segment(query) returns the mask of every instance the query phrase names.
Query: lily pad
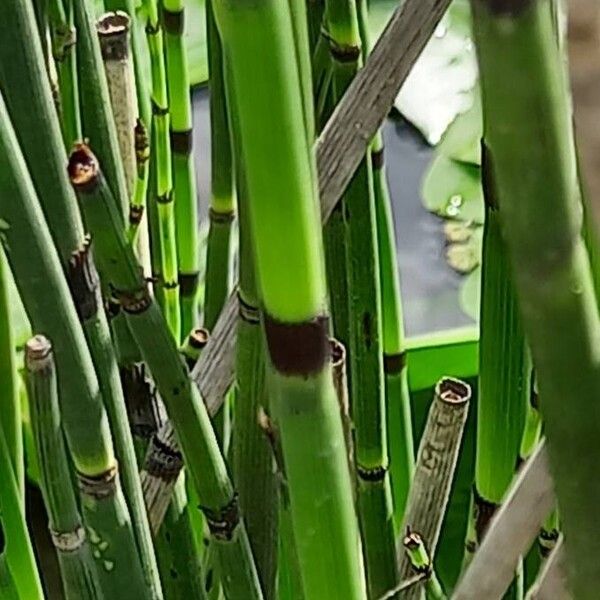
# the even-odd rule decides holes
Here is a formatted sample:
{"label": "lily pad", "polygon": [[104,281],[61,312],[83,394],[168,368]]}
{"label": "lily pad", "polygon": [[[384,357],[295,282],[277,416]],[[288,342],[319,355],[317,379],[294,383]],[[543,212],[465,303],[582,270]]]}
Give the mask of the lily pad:
{"label": "lily pad", "polygon": [[463,0],[454,1],[411,71],[396,100],[395,106],[403,116],[419,129],[429,143],[433,145],[438,144],[447,128],[458,115],[470,109],[473,104],[473,90],[477,81],[477,66],[474,46],[470,32],[470,15],[468,2]]}
{"label": "lily pad", "polygon": [[481,146],[480,141],[483,134],[483,127],[480,94],[478,87],[476,87],[473,94],[473,102],[470,108],[466,112],[459,114],[449,126],[438,147],[439,152],[457,161],[477,165],[481,165]]}
{"label": "lily pad", "polygon": [[422,196],[425,207],[432,212],[442,217],[482,224],[484,219],[484,209],[479,167],[450,159],[442,154],[438,154],[432,163],[424,179],[422,186]]}

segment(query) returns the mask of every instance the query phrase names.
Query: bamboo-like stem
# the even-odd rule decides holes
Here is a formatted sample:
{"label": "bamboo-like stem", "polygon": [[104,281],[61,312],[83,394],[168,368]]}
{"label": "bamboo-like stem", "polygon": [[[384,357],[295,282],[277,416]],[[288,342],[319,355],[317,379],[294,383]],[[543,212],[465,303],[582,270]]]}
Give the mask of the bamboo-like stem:
{"label": "bamboo-like stem", "polygon": [[379,133],[374,140],[371,156],[373,172],[375,207],[376,212],[382,301],[382,333],[383,363],[388,431],[393,433],[389,438],[389,450],[391,470],[391,482],[395,520],[397,527],[402,521],[414,469],[414,447],[403,319],[393,218],[385,171],[383,156],[384,149],[382,137]]}
{"label": "bamboo-like stem", "polygon": [[233,183],[233,164],[230,127],[225,89],[225,76],[222,44],[214,19],[213,0],[208,0],[207,5],[207,31],[209,62],[210,114],[211,132],[211,193],[209,215],[209,229],[206,256],[206,275],[204,305],[204,326],[212,330],[228,295],[231,283],[231,228],[235,215],[235,195]]}
{"label": "bamboo-like stem", "polygon": [[240,216],[239,290],[240,308],[237,339],[234,417],[235,429],[232,441],[232,467],[240,499],[240,506],[245,517],[250,541],[265,599],[275,599],[278,556],[278,488],[271,446],[261,420],[269,411],[265,377],[265,351],[260,328],[259,300],[256,284],[249,226],[247,219],[249,199],[242,170],[238,167],[237,188]]}
{"label": "bamboo-like stem", "polygon": [[[251,6],[234,0],[220,0],[214,4],[217,20],[231,69],[235,112],[239,120],[241,151],[246,172],[249,198],[249,221],[254,242],[256,270],[264,308],[264,327],[269,364],[268,380],[272,413],[279,430],[289,489],[292,518],[305,595],[308,599],[325,598],[363,599],[365,594],[350,480],[345,453],[342,427],[329,364],[328,321],[322,245],[308,126],[313,117],[307,118],[291,13],[288,4],[272,0]],[[280,125],[275,130],[264,128],[272,119]],[[274,98],[269,91],[271,85],[282,91]],[[290,285],[297,291],[292,297],[289,293]]]}
{"label": "bamboo-like stem", "polygon": [[49,0],[49,17],[50,33],[52,44],[52,54],[57,71],[60,96],[60,109],[61,127],[65,146],[68,150],[75,141],[81,138],[81,119],[79,107],[79,95],[75,46],[77,37],[74,25],[73,0],[55,0]]}
{"label": "bamboo-like stem", "polygon": [[[121,489],[108,422],[91,356],[77,318],[75,306],[72,299],[22,155],[4,105],[0,102],[0,172],[3,176],[0,180],[0,218],[11,223],[10,231],[6,231],[4,239],[9,262],[31,323],[37,331],[43,331],[54,340],[55,355],[60,376],[60,400],[65,432],[79,480],[83,515],[87,525],[109,549],[100,560],[100,580],[107,595],[121,593],[125,590],[133,595],[144,595],[150,591],[146,584],[129,514]],[[57,145],[63,144],[57,135]]]}
{"label": "bamboo-like stem", "polygon": [[123,225],[128,217],[129,201],[125,172],[120,156],[118,136],[111,108],[111,100],[95,23],[96,23],[90,0],[82,0],[73,3],[74,11],[74,20],[77,31],[77,42],[76,46],[78,78],[83,136],[99,149],[99,155],[106,170],[108,182],[118,203]]}
{"label": "bamboo-like stem", "polygon": [[[313,147],[318,152],[317,171],[318,169],[322,221],[327,222],[347,184],[353,165],[339,162],[340,149],[336,141],[341,138],[344,148],[354,154],[363,155],[378,127],[390,108],[392,101],[420,51],[430,37],[450,0],[407,0],[406,4],[398,8],[364,68],[359,73],[359,82],[350,86],[335,113]],[[206,349],[202,354],[192,372],[192,377],[200,388],[210,414],[214,415],[220,410],[227,392],[233,383],[235,338],[238,306],[237,293],[231,293],[216,324]],[[383,93],[382,87],[386,87],[385,94],[390,103],[386,105],[378,101],[374,118],[369,111],[375,95]],[[387,79],[379,79],[378,74],[385,70],[390,60],[395,66],[389,91],[386,86]],[[360,136],[350,133],[353,128],[352,124],[362,120],[369,113],[367,132],[362,131]],[[412,39],[408,33],[415,30],[419,34]],[[407,51],[403,54],[399,49],[407,47]],[[341,164],[344,168],[338,172],[337,166]],[[417,23],[423,25],[416,28]]]}
{"label": "bamboo-like stem", "polygon": [[440,583],[433,569],[433,563],[424,541],[420,535],[416,532],[408,530],[403,540],[403,544],[407,555],[413,569],[418,574],[423,573],[426,575],[425,579],[426,595],[429,600],[444,600],[446,596]]}
{"label": "bamboo-like stem", "polygon": [[[414,476],[407,503],[403,525],[403,530],[417,531],[427,543],[431,559],[435,559],[435,554],[448,501],[468,412],[472,389],[466,384],[453,378],[444,378],[436,385],[434,399],[430,409],[417,456]],[[399,537],[398,544],[398,555],[401,580],[405,579],[412,573],[412,567],[409,559],[403,551],[403,536]],[[418,598],[421,594],[418,586],[406,593],[406,598]]]}
{"label": "bamboo-like stem", "polygon": [[[600,322],[587,253],[581,235],[581,209],[567,84],[560,51],[557,44],[551,3],[537,0],[518,4],[509,12],[504,4],[479,0],[473,3],[476,42],[482,82],[483,113],[486,124],[486,141],[492,156],[499,203],[505,225],[505,236],[510,256],[524,324],[537,374],[545,426],[570,570],[570,583],[576,597],[593,598],[600,583],[600,567],[593,558],[600,550],[600,541],[590,535],[600,491],[600,482],[593,474],[597,466],[592,458],[600,451],[600,441],[596,433],[600,425],[600,415],[588,409],[595,401],[600,384],[597,350],[600,339]],[[528,225],[541,214],[550,215],[543,228],[533,231]],[[525,163],[531,176],[523,179],[514,176]],[[522,140],[532,140],[536,151],[526,151]],[[572,461],[563,452],[568,443],[569,455],[579,459]],[[567,396],[571,400],[566,411],[564,401]]]}
{"label": "bamboo-like stem", "polygon": [[94,600],[102,598],[95,564],[78,508],[75,494],[70,484],[71,476],[60,421],[56,375],[51,342],[42,336],[36,336],[28,341],[25,349],[31,420],[34,435],[36,455],[40,469],[42,493],[49,518],[49,526],[53,543],[57,553],[64,593],[67,600],[79,600],[83,598]]}
{"label": "bamboo-like stem", "polygon": [[173,175],[170,136],[170,118],[163,31],[159,16],[157,0],[143,0],[147,15],[146,32],[150,52],[152,83],[151,89],[152,105],[152,146],[154,154],[154,170],[157,211],[157,230],[151,233],[160,247],[160,283],[162,287],[163,307],[168,324],[176,342],[180,343],[181,333],[181,319],[179,293],[177,243],[173,186]]}
{"label": "bamboo-like stem", "polygon": [[[196,386],[192,384],[167,325],[156,303],[151,297],[134,254],[118,224],[118,219],[111,192],[102,176],[96,159],[86,146],[80,145],[72,154],[68,165],[72,183],[77,189],[87,222],[94,239],[96,255],[109,283],[117,295],[126,314],[128,324],[151,372],[177,432],[177,436],[202,504],[202,509],[207,519],[212,541],[218,549],[225,592],[232,597],[262,598],[244,525],[237,507],[237,500],[222,457],[218,448],[206,409]],[[167,477],[173,474],[168,461],[166,465],[156,465],[156,469]]]}
{"label": "bamboo-like stem", "polygon": [[[49,60],[48,30],[49,4],[48,0],[32,0],[32,3],[34,11],[36,24],[36,32],[41,44],[44,60],[47,67],[49,66]],[[49,73],[47,72],[47,77],[49,77]]]}
{"label": "bamboo-like stem", "polygon": [[24,502],[24,463],[21,412],[19,393],[15,343],[10,317],[10,308],[8,292],[8,267],[4,250],[0,246],[0,429],[2,429],[11,460],[14,475],[21,497]]}
{"label": "bamboo-like stem", "polygon": [[[198,293],[199,269],[198,225],[196,175],[192,145],[192,116],[187,52],[185,44],[185,0],[161,0],[165,50],[170,118],[170,139],[173,168],[173,189],[175,209],[176,236],[182,336],[189,334],[198,323]],[[207,4],[207,21],[209,18],[209,8]]]}
{"label": "bamboo-like stem", "polygon": [[[102,420],[106,415],[95,403],[99,400],[96,389],[87,386],[98,385],[111,417],[126,497],[134,518],[133,523],[147,581],[155,597],[160,597],[160,586],[137,473],[131,438],[127,424],[121,389],[102,303],[97,294],[95,272],[84,236],[76,199],[69,184],[65,167],[66,158],[38,45],[26,42],[33,28],[31,14],[23,3],[7,3],[6,9],[12,24],[5,36],[10,46],[2,58],[13,61],[12,71],[7,67],[2,73],[4,86],[16,81],[18,88],[8,87],[8,107],[14,120],[47,221],[75,299],[91,355],[84,341],[84,356],[73,364],[81,366],[90,357],[97,372],[97,380],[94,371],[79,383],[68,382],[66,393],[61,389],[61,404],[70,406],[63,417],[72,454],[82,452],[83,456],[93,456],[98,447],[110,452],[103,470],[112,469],[112,447],[106,426]],[[63,381],[62,368],[69,368],[71,378],[77,377],[69,362],[69,353],[57,350],[59,372]],[[82,419],[98,419],[98,432],[86,431],[81,428]],[[24,114],[19,104],[23,90],[28,94],[27,102],[34,107],[32,114]],[[94,474],[93,467],[91,472],[87,472],[75,455],[76,467],[85,474]],[[52,318],[51,312],[39,316],[43,323]],[[77,399],[80,394],[87,394],[87,403]],[[115,498],[115,507],[119,506],[123,498]],[[10,41],[15,32],[23,37]],[[53,334],[54,345],[59,347],[59,342]],[[38,218],[32,207],[31,218]],[[19,190],[21,194],[30,193],[24,188]],[[40,329],[50,336],[50,330]],[[72,307],[70,297],[66,302]],[[74,353],[80,349],[70,348]]]}
{"label": "bamboo-like stem", "polygon": [[43,600],[44,596],[32,545],[29,536],[20,494],[14,474],[8,449],[3,430],[0,427],[0,472],[2,476],[2,485],[0,485],[0,513],[1,517],[0,528],[0,559],[0,568],[7,569],[2,579],[2,584],[13,592],[15,587],[19,598],[25,598],[35,600]]}
{"label": "bamboo-like stem", "polygon": [[[120,11],[106,13],[100,17],[96,24],[104,66],[120,154],[121,163],[123,167],[128,198],[132,198],[137,172],[137,163],[135,141],[135,131],[138,112],[136,102],[136,95],[134,74],[130,50],[130,33],[131,21],[127,13]],[[127,215],[131,214],[130,207]]]}
{"label": "bamboo-like stem", "polygon": [[541,444],[523,466],[507,494],[503,503],[491,520],[488,531],[468,568],[454,591],[453,600],[478,600],[482,598],[501,598],[514,578],[519,563],[534,539],[541,524],[552,507],[554,500],[553,486],[548,467],[548,458],[545,445]]}
{"label": "bamboo-like stem", "polygon": [[[348,330],[335,333],[347,339],[350,369],[349,384],[355,440],[358,493],[357,500],[365,558],[369,596],[376,599],[397,583],[391,492],[388,468],[387,441],[385,418],[381,317],[381,293],[372,172],[369,155],[360,165],[342,199],[340,207],[345,227],[337,249],[345,253],[345,271],[337,274],[346,279],[347,290],[343,301],[348,302]],[[339,101],[361,64],[362,52],[356,1],[351,0],[327,0],[326,5],[326,17],[333,70],[333,97],[335,102]],[[343,281],[329,279],[333,290],[338,285],[343,289]]]}

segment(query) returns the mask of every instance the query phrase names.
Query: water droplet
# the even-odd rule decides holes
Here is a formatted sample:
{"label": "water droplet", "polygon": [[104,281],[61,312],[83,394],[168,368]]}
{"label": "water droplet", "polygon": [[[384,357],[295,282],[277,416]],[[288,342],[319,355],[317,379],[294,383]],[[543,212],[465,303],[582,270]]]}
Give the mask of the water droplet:
{"label": "water droplet", "polygon": [[444,25],[443,23],[438,25],[433,35],[437,38],[441,38],[445,36],[447,32],[447,28],[445,24]]}
{"label": "water droplet", "polygon": [[454,217],[458,215],[459,211],[459,210],[456,206],[452,205],[451,205],[446,208],[446,214],[451,217]]}
{"label": "water droplet", "polygon": [[101,552],[104,552],[108,547],[109,543],[107,541],[103,541],[99,543],[98,547]]}
{"label": "water droplet", "polygon": [[100,551],[96,549],[94,551],[93,549],[93,554],[94,558],[99,559],[101,555]]}
{"label": "water droplet", "polygon": [[463,204],[463,199],[461,195],[457,194],[453,195],[450,199],[450,203],[452,206],[459,207]]}
{"label": "water droplet", "polygon": [[101,539],[100,537],[94,529],[90,527],[88,527],[89,538],[92,544],[96,544],[100,543]]}

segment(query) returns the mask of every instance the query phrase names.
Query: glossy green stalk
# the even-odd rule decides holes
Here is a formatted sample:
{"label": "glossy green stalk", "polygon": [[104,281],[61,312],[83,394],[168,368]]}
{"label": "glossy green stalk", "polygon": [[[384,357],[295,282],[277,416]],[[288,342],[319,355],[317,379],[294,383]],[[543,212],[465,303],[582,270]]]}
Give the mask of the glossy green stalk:
{"label": "glossy green stalk", "polygon": [[69,164],[71,179],[78,192],[87,223],[94,238],[95,250],[101,269],[120,301],[127,318],[127,322],[138,344],[172,420],[185,460],[197,490],[211,533],[211,541],[218,550],[224,589],[232,598],[242,597],[250,599],[262,597],[244,525],[237,509],[236,496],[207,414],[206,408],[197,388],[192,382],[162,313],[149,293],[147,284],[124,233],[119,227],[119,217],[114,207],[112,196],[95,158],[89,149],[82,145],[72,153]]}
{"label": "glossy green stalk", "polygon": [[57,553],[64,593],[66,600],[101,599],[102,594],[92,553],[78,508],[75,493],[70,483],[72,479],[60,421],[56,373],[51,342],[42,336],[37,336],[27,341],[26,350],[27,383],[31,418],[36,453],[41,475],[41,486],[49,521],[50,534]]}
{"label": "glossy green stalk", "polygon": [[24,501],[24,466],[23,443],[19,389],[19,383],[16,364],[17,358],[13,330],[10,319],[11,312],[8,291],[8,266],[3,248],[0,247],[0,428],[3,432],[11,460],[13,471],[21,496]]}
{"label": "glossy green stalk", "polygon": [[19,592],[15,581],[10,571],[6,554],[6,537],[2,523],[2,518],[0,518],[0,597],[4,600],[19,600]]}
{"label": "glossy green stalk", "polygon": [[231,284],[231,228],[235,215],[235,195],[233,181],[233,164],[230,128],[226,95],[223,50],[213,11],[213,0],[208,0],[206,8],[207,12],[207,30],[209,65],[210,111],[211,135],[211,193],[209,215],[209,229],[206,256],[205,294],[203,307],[204,315],[204,326],[211,330],[214,326],[229,292]]}
{"label": "glossy green stalk", "polygon": [[502,238],[503,216],[499,208],[490,158],[485,144],[482,149],[482,174],[486,213],[483,243],[480,320],[479,381],[474,501],[476,544],[481,541],[489,521],[500,504],[515,474],[530,393],[530,366],[506,248]]}
{"label": "glossy green stalk", "polygon": [[402,521],[410,484],[414,469],[414,447],[405,340],[395,234],[392,210],[386,178],[383,156],[384,147],[381,133],[375,139],[371,156],[373,173],[382,299],[382,338],[384,375],[389,446],[393,503],[396,527],[399,527]]}
{"label": "glossy green stalk", "polygon": [[[234,110],[239,120],[241,149],[250,199],[249,221],[254,243],[257,278],[263,304],[265,333],[268,356],[268,385],[271,410],[279,429],[287,479],[289,484],[291,513],[306,599],[365,599],[365,587],[341,420],[333,383],[329,358],[327,294],[314,166],[307,126],[312,121],[304,97],[290,9],[287,3],[274,0],[253,4],[237,0],[217,0],[215,12],[232,75]],[[274,122],[279,124],[276,128],[266,126]]]}
{"label": "glossy green stalk", "polygon": [[73,0],[56,0],[49,0],[49,19],[52,53],[57,72],[60,97],[60,114],[61,128],[65,145],[68,150],[75,142],[81,138],[81,119],[79,107],[79,95],[75,46],[76,42],[76,31],[74,25]]}
{"label": "glossy green stalk", "polygon": [[[186,31],[185,24],[185,0],[161,0],[167,73],[168,94],[170,115],[170,138],[173,169],[173,188],[175,207],[176,236],[180,291],[181,329],[182,336],[189,334],[198,323],[198,298],[199,264],[197,195],[196,188],[196,174],[192,144],[192,116],[187,52],[185,42]],[[209,8],[207,4],[206,10],[208,19]]]}
{"label": "glossy green stalk", "polygon": [[107,177],[122,216],[122,224],[126,222],[129,210],[129,199],[124,169],[120,157],[118,138],[111,108],[111,100],[103,64],[99,40],[97,35],[95,18],[91,0],[73,2],[75,24],[77,32],[77,42],[76,47],[79,93],[82,124],[82,135],[98,148],[100,158],[105,166]]}
{"label": "glossy green stalk", "polygon": [[256,286],[249,224],[244,216],[248,214],[250,200],[248,196],[243,173],[239,167],[237,181],[240,222],[239,291],[240,309],[237,332],[234,419],[235,428],[232,443],[232,466],[251,545],[265,599],[275,599],[278,558],[278,485],[271,446],[264,423],[269,410],[265,376],[264,346],[260,329],[259,302]]}
{"label": "glossy green stalk", "polygon": [[[600,582],[600,566],[596,558],[600,552],[600,541],[589,532],[595,527],[600,491],[596,458],[600,450],[600,412],[593,410],[600,387],[600,322],[588,257],[581,235],[582,218],[567,80],[555,32],[551,3],[544,0],[504,3],[488,0],[473,0],[474,28],[480,68],[486,140],[492,159],[505,236],[525,329],[535,365],[550,459],[565,537],[570,586],[578,599],[596,598]],[[531,227],[543,217],[543,227]]]}
{"label": "glossy green stalk", "polygon": [[15,587],[19,598],[30,600],[43,600],[44,596],[37,566],[25,519],[22,500],[11,463],[11,459],[3,431],[0,427],[0,474],[2,481],[0,488],[0,593],[5,586],[13,594]]}
{"label": "glossy green stalk", "polygon": [[160,274],[163,299],[163,307],[168,324],[175,339],[179,344],[181,336],[181,319],[179,293],[177,243],[173,185],[173,175],[170,136],[170,115],[164,47],[163,31],[159,16],[157,0],[143,0],[147,15],[146,32],[150,52],[152,83],[151,89],[152,105],[152,151],[155,155],[154,171],[156,190],[157,218],[158,230],[152,234],[157,239],[160,246]]}
{"label": "glossy green stalk", "polygon": [[[368,156],[359,166],[341,201],[341,209],[346,228],[342,246],[346,253],[346,276],[349,332],[339,332],[348,336],[349,387],[354,427],[356,465],[358,490],[357,501],[366,567],[369,598],[378,598],[398,583],[393,514],[388,462],[385,397],[384,393],[380,271],[371,163]],[[327,0],[326,5],[326,17],[333,68],[333,96],[335,102],[339,101],[362,63],[361,44],[357,7],[355,0]]]}
{"label": "glossy green stalk", "polygon": [[[108,421],[90,352],[77,318],[76,309],[26,166],[4,104],[0,102],[0,218],[12,225],[3,234],[9,262],[34,331],[42,331],[53,340],[59,376],[61,408],[66,436],[79,480],[83,515],[87,525],[109,549],[100,560],[101,585],[108,596],[120,590],[140,597],[149,591],[144,579],[129,513],[121,490]],[[58,133],[56,143],[62,149],[62,142]]]}

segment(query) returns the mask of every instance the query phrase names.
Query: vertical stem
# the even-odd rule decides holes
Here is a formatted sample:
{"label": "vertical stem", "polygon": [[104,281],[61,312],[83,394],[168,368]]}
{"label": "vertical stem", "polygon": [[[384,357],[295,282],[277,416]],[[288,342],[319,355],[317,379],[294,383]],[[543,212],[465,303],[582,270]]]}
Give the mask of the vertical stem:
{"label": "vertical stem", "polygon": [[144,0],[147,14],[146,32],[150,51],[152,82],[152,147],[155,154],[155,174],[158,234],[158,242],[160,246],[160,273],[165,315],[171,331],[178,344],[181,336],[181,320],[179,296],[178,266],[171,149],[169,133],[170,129],[170,116],[167,86],[163,31],[159,17],[157,0]]}
{"label": "vertical stem", "polygon": [[20,401],[18,385],[18,377],[16,365],[16,355],[15,342],[11,325],[8,289],[8,266],[4,250],[0,246],[0,429],[2,429],[11,460],[14,475],[21,497],[24,501],[24,467],[23,444]]}
{"label": "vertical stem", "polygon": [[181,322],[181,334],[185,337],[198,325],[198,293],[199,271],[198,225],[196,179],[192,141],[192,116],[187,52],[185,44],[185,0],[162,0],[162,17],[164,32],[170,117],[170,139],[173,170],[177,255],[179,273]]}
{"label": "vertical stem", "polygon": [[[235,111],[239,119],[241,147],[250,199],[249,220],[254,243],[257,276],[264,309],[263,321],[268,358],[268,386],[273,416],[281,433],[281,443],[290,494],[291,513],[305,594],[308,599],[327,598],[364,599],[365,591],[354,510],[341,421],[331,374],[328,338],[328,318],[322,244],[312,157],[306,123],[304,117],[303,92],[296,53],[291,11],[286,3],[273,0],[250,5],[234,0],[220,0],[214,4],[217,20],[231,68]],[[279,123],[276,128],[266,126],[274,122]],[[274,96],[271,92],[274,88],[281,92]]]}

